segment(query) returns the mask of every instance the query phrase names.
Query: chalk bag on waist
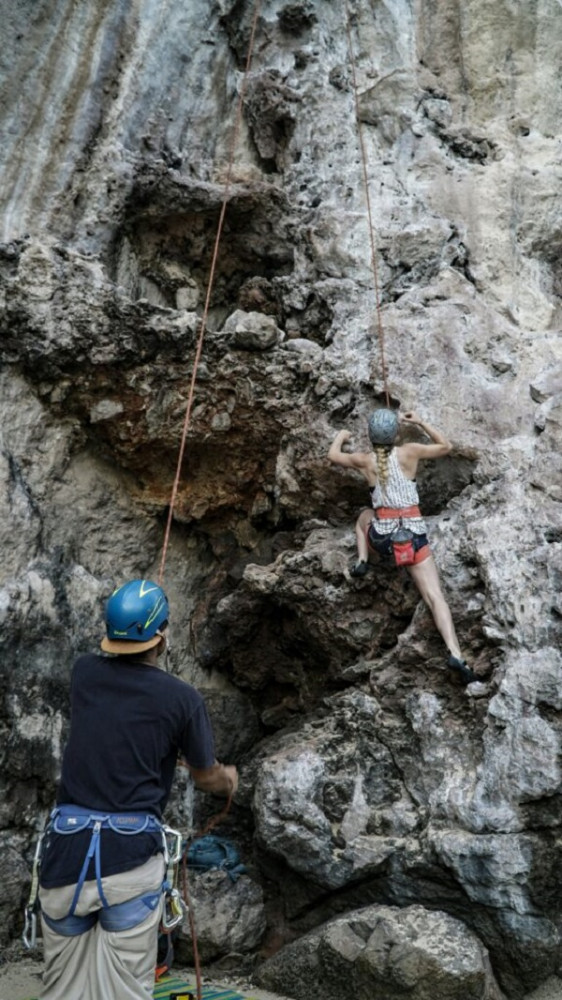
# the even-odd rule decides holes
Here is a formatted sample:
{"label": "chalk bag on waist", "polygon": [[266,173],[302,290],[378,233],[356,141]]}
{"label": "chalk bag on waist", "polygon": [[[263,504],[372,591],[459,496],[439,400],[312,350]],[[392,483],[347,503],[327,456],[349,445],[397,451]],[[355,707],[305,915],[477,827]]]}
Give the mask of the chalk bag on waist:
{"label": "chalk bag on waist", "polygon": [[415,559],[414,534],[408,529],[404,527],[401,520],[399,526],[391,533],[391,541],[394,559],[396,567],[414,565]]}

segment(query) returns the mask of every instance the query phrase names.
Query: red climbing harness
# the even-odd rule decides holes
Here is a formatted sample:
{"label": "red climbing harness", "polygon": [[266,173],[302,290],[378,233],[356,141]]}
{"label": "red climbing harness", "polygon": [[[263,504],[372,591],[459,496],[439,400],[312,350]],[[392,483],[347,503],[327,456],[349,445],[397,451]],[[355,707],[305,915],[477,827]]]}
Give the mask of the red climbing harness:
{"label": "red climbing harness", "polygon": [[381,519],[419,518],[420,518],[422,514],[418,505],[413,505],[405,508],[393,508],[381,507],[375,508],[375,519]]}

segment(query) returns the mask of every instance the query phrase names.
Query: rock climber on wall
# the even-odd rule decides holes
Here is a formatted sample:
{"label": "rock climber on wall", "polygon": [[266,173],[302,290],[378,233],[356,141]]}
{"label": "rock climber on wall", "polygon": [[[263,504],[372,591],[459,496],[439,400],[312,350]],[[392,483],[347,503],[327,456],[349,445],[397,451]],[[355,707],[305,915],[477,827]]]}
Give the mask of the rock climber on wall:
{"label": "rock climber on wall", "polygon": [[[343,445],[351,439],[350,431],[343,430],[338,433],[329,450],[328,457],[331,462],[361,472],[369,485],[372,507],[362,510],[356,523],[356,533],[359,558],[351,573],[358,578],[367,574],[370,551],[387,559],[393,556],[396,564],[406,566],[423,599],[431,611],[436,625],[449,651],[448,666],[458,674],[465,685],[478,679],[463,658],[450,611],[442,591],[436,565],[429,546],[425,523],[421,516],[415,479],[419,460],[441,458],[451,452],[451,444],[442,433],[423,421],[414,412],[408,412],[399,417],[397,411],[387,408],[379,408],[372,413],[368,422],[368,431],[373,450],[368,453],[342,451]],[[400,423],[419,426],[432,442],[427,444],[412,442],[395,445]]]}

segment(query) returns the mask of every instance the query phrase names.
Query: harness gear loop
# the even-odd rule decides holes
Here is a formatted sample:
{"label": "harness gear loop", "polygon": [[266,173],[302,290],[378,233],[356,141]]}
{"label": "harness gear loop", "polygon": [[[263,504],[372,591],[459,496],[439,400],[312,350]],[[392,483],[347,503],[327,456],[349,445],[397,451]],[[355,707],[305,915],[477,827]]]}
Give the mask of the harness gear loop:
{"label": "harness gear loop", "polygon": [[356,123],[362,162],[362,173],[369,227],[371,266],[373,275],[378,338],[379,344],[381,372],[387,407],[390,407],[390,396],[388,385],[384,338],[380,301],[379,285],[375,239],[375,232],[372,213],[367,165],[367,157],[360,114],[356,64],[351,28],[351,18],[349,4],[349,0],[345,0],[346,28],[352,75]]}
{"label": "harness gear loop", "polygon": [[254,47],[257,25],[262,0],[255,0],[246,62],[240,89],[235,119],[230,144],[228,165],[223,198],[216,234],[206,295],[194,360],[182,432],[175,476],[172,489],[158,576],[158,583],[162,584],[173,519],[188,431],[190,426],[198,367],[201,357],[215,275],[217,260],[231,184],[235,153],[242,117],[243,106]]}

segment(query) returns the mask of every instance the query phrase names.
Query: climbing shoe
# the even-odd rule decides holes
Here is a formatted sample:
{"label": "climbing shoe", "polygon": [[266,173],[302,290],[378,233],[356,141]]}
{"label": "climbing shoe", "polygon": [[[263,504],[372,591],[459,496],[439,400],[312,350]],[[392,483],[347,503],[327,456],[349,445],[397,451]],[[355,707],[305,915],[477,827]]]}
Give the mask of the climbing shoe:
{"label": "climbing shoe", "polygon": [[456,657],[451,654],[448,660],[448,667],[456,672],[465,686],[478,680],[477,676],[464,660]]}
{"label": "climbing shoe", "polygon": [[367,574],[369,566],[368,562],[360,560],[351,568],[350,572],[351,576],[361,578]]}

